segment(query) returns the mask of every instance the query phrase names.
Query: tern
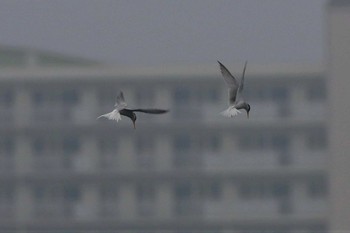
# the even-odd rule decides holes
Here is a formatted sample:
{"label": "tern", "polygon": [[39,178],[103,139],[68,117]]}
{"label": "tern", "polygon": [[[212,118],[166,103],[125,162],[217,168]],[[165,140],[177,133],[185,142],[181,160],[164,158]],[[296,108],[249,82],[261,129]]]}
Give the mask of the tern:
{"label": "tern", "polygon": [[235,116],[239,113],[241,113],[242,112],[238,110],[240,109],[244,109],[245,110],[247,114],[247,118],[249,118],[250,106],[247,102],[244,101],[242,94],[243,89],[244,85],[244,78],[247,64],[247,60],[245,63],[242,75],[240,82],[235,78],[223,64],[219,61],[218,62],[220,66],[221,73],[229,89],[229,105],[228,109],[225,110],[220,114],[226,117],[231,117]]}
{"label": "tern", "polygon": [[111,120],[116,120],[117,122],[121,119],[121,115],[125,116],[129,118],[130,118],[133,123],[134,129],[136,128],[135,122],[136,122],[137,117],[135,113],[133,112],[139,112],[151,114],[163,114],[168,112],[168,110],[158,109],[126,109],[127,105],[124,98],[123,92],[120,92],[117,98],[116,102],[114,106],[115,108],[112,112],[104,114],[96,118],[98,119],[103,117],[108,119]]}

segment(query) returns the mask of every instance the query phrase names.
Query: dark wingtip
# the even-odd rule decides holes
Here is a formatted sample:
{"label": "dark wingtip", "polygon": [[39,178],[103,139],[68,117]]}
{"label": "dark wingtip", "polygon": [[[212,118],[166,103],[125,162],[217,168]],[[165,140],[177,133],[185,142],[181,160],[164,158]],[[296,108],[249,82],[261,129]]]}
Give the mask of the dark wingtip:
{"label": "dark wingtip", "polygon": [[171,110],[165,109],[161,110],[159,110],[159,113],[164,114],[162,113],[167,113]]}

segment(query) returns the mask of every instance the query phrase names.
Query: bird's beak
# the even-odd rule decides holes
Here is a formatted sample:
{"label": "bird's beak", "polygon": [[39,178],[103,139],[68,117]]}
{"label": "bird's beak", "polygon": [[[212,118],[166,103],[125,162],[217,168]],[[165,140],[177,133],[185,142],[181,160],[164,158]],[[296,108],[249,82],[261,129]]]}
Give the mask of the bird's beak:
{"label": "bird's beak", "polygon": [[135,121],[133,121],[133,124],[135,130],[136,128]]}
{"label": "bird's beak", "polygon": [[247,117],[249,120],[249,112],[247,112]]}

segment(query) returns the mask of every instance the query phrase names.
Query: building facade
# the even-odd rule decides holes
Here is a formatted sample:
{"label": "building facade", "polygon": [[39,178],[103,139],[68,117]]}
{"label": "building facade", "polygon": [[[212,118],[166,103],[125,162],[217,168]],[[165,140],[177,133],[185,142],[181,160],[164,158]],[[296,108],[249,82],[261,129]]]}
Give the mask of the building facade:
{"label": "building facade", "polygon": [[[219,113],[227,107],[227,91],[217,64],[194,66],[128,67],[111,67],[73,59],[75,64],[65,63],[66,57],[44,55],[39,51],[22,50],[13,55],[13,61],[3,64],[0,73],[1,133],[0,150],[0,229],[5,230],[76,230],[156,232],[162,230],[174,232],[202,231],[219,232],[275,231],[290,232],[328,230],[328,172],[327,96],[325,72],[319,67],[281,65],[271,66],[248,65],[246,76],[245,97],[252,107],[249,120],[244,113],[233,119],[223,118]],[[130,120],[123,117],[121,122],[96,120],[96,116],[112,110],[116,96],[119,90],[123,90],[129,107],[154,107],[171,109],[168,114],[156,116],[138,114],[135,131]],[[231,71],[239,77],[243,64],[226,64]]]}
{"label": "building facade", "polygon": [[350,163],[349,154],[350,148],[349,144],[350,134],[350,125],[348,116],[350,112],[349,95],[348,91],[350,87],[349,71],[350,63],[350,27],[349,23],[350,17],[350,1],[332,0],[329,4],[327,11],[328,15],[328,41],[329,47],[328,54],[329,66],[327,84],[329,92],[330,114],[329,122],[330,150],[331,157],[329,166],[330,174],[330,226],[331,232],[350,231],[350,207],[349,200],[350,194],[349,171]]}

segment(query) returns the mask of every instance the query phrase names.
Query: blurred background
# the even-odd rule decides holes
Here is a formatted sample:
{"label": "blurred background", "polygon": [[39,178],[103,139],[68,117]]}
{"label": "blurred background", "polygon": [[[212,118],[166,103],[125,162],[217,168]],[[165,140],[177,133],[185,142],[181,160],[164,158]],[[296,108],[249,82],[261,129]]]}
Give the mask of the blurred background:
{"label": "blurred background", "polygon": [[[350,2],[346,0],[245,0],[191,0],[187,1],[153,0],[100,0],[0,0],[0,197],[0,232],[207,232],[223,233],[230,232],[337,232],[350,230],[349,140],[350,136],[349,110],[350,24]],[[231,119],[222,117],[219,113],[228,107],[227,90],[216,60],[221,61],[236,77],[240,77],[246,60],[248,59],[244,95],[251,107],[250,118],[243,114]],[[102,119],[97,121],[96,117],[113,109],[117,94],[121,89],[130,108],[152,107],[170,109],[166,115],[146,115],[139,112],[135,130],[130,120],[124,117],[118,123]]]}

